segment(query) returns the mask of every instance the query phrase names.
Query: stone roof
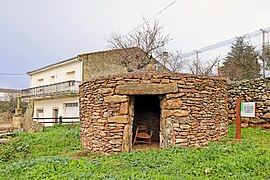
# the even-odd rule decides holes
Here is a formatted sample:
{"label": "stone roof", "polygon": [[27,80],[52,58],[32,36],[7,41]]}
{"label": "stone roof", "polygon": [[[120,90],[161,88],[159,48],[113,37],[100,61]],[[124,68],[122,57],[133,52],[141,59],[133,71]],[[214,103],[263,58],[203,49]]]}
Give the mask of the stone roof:
{"label": "stone roof", "polygon": [[226,81],[228,80],[226,77],[212,76],[197,75],[191,74],[177,73],[165,71],[161,71],[147,72],[143,71],[145,72],[133,72],[125,73],[114,75],[109,75],[111,76],[93,78],[81,84],[82,85],[88,82],[92,82],[102,80],[111,79],[128,78],[139,78],[145,76],[168,76],[176,78],[176,79],[182,77],[197,77],[201,79],[217,79],[222,81]]}

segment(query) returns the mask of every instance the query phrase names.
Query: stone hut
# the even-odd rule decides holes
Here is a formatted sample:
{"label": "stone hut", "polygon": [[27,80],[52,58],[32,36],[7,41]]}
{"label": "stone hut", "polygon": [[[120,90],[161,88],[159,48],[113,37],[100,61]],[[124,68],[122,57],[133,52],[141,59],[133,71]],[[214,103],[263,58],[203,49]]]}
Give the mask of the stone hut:
{"label": "stone hut", "polygon": [[80,110],[81,132],[81,142],[83,147],[95,152],[108,154],[109,153],[125,151],[128,152],[132,149],[132,144],[135,131],[134,125],[142,122],[147,123],[149,127],[153,132],[153,136],[152,141],[158,143],[161,149],[173,146],[194,147],[199,147],[205,145],[211,141],[217,141],[222,137],[227,135],[227,127],[228,123],[227,114],[227,93],[226,86],[227,82],[225,78],[199,76],[166,72],[142,72],[140,73],[130,73],[101,78],[97,78],[81,84],[80,89]]}

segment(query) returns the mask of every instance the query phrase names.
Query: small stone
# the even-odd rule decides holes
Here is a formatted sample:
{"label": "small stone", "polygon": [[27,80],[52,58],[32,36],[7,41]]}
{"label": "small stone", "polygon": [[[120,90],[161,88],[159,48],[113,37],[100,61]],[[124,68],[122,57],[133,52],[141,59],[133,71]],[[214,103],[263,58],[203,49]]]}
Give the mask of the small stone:
{"label": "small stone", "polygon": [[119,103],[128,101],[128,96],[124,95],[115,95],[113,96],[106,96],[104,99],[105,102],[110,102]]}
{"label": "small stone", "polygon": [[128,102],[124,102],[126,103],[121,103],[120,107],[119,112],[120,115],[124,115],[128,114],[128,108],[129,110],[128,106]]}
{"label": "small stone", "polygon": [[179,132],[179,135],[183,136],[187,136],[188,134],[188,132]]}
{"label": "small stone", "polygon": [[241,123],[241,127],[243,128],[247,128],[248,127],[248,123]]}
{"label": "small stone", "polygon": [[176,143],[184,143],[188,142],[188,139],[176,139]]}
{"label": "small stone", "polygon": [[267,100],[263,103],[267,106],[270,106],[270,100]]}
{"label": "small stone", "polygon": [[263,123],[263,128],[268,129],[270,129],[270,123],[265,123],[264,125]]}
{"label": "small stone", "polygon": [[184,124],[180,125],[180,128],[185,129],[189,129],[190,127],[191,126],[187,124]]}
{"label": "small stone", "polygon": [[263,95],[262,97],[262,101],[263,99],[264,101],[268,99],[268,96],[267,95]]}
{"label": "small stone", "polygon": [[182,106],[182,100],[180,99],[171,99],[173,100],[169,100],[163,101],[163,102],[161,106],[163,109],[180,109]]}
{"label": "small stone", "polygon": [[112,151],[115,152],[121,152],[121,150],[119,149],[113,148]]}
{"label": "small stone", "polygon": [[185,93],[177,93],[175,94],[166,94],[166,98],[169,99],[173,98],[177,98],[181,97],[185,95]]}
{"label": "small stone", "polygon": [[184,117],[189,115],[189,111],[179,110],[164,110],[163,109],[162,114],[164,117],[173,116]]}
{"label": "small stone", "polygon": [[113,122],[116,123],[120,123],[120,124],[124,123],[128,123],[129,121],[129,116],[125,115],[121,116],[116,116],[110,117],[108,118],[108,122],[113,123]]}
{"label": "small stone", "polygon": [[104,112],[103,115],[103,117],[107,118],[108,117],[111,115],[111,112]]}
{"label": "small stone", "polygon": [[270,119],[270,113],[266,113],[265,115],[261,116],[261,118],[266,119]]}
{"label": "small stone", "polygon": [[248,117],[244,118],[246,117],[241,117],[241,122],[249,122],[249,118]]}
{"label": "small stone", "polygon": [[205,115],[207,113],[204,111],[200,111],[199,114],[201,115]]}
{"label": "small stone", "polygon": [[98,93],[103,94],[105,94],[113,92],[113,89],[111,88],[100,88],[99,90],[98,88]]}
{"label": "small stone", "polygon": [[204,80],[202,84],[202,86],[205,86],[214,87],[215,84],[213,80]]}
{"label": "small stone", "polygon": [[200,111],[201,109],[202,108],[194,107],[195,106],[191,107],[191,110],[196,111]]}
{"label": "small stone", "polygon": [[250,118],[249,122],[253,123],[254,124],[260,124],[266,122],[265,120],[258,118]]}

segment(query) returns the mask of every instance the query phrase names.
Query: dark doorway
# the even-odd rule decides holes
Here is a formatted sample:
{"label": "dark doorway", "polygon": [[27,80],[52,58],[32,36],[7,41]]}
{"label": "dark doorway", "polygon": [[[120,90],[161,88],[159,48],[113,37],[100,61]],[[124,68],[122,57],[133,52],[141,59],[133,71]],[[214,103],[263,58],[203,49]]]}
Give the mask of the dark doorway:
{"label": "dark doorway", "polygon": [[131,142],[134,142],[134,138],[136,131],[137,126],[141,124],[145,125],[147,128],[148,133],[151,133],[152,130],[152,138],[151,142],[157,144],[159,144],[160,122],[160,100],[158,95],[139,95],[137,96],[133,96],[135,97],[134,106],[134,114],[133,133],[133,141]]}
{"label": "dark doorway", "polygon": [[59,109],[57,108],[53,108],[53,117],[55,122],[59,119],[57,119],[59,115]]}

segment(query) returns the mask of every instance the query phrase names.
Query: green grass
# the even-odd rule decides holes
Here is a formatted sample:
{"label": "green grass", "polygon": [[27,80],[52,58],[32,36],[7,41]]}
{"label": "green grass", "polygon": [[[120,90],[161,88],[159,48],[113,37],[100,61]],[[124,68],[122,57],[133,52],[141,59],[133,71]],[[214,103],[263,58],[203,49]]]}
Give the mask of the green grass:
{"label": "green grass", "polygon": [[10,143],[0,146],[0,179],[103,179],[204,179],[270,179],[270,131],[259,129],[242,129],[242,140],[239,142],[234,141],[235,131],[235,127],[230,125],[229,132],[229,136],[223,139],[222,142],[210,143],[209,146],[199,149],[187,149],[176,147],[164,150],[158,150],[142,152],[142,151],[107,156],[88,153],[82,150],[79,140],[79,126],[57,126],[52,128],[46,128],[44,133],[32,134],[20,133],[15,136]]}

